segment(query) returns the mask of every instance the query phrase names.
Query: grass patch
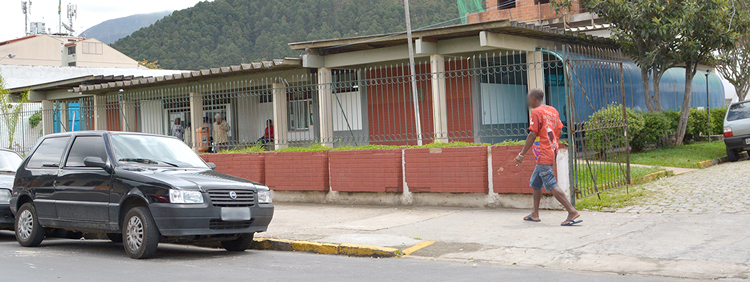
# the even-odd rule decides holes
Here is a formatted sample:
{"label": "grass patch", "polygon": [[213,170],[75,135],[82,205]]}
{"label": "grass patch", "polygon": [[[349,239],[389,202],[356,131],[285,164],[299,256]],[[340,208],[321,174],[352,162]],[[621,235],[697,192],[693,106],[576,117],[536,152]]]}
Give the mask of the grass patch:
{"label": "grass patch", "polygon": [[[577,177],[579,189],[585,190],[594,189],[594,180],[596,181],[597,187],[601,187],[604,185],[615,185],[622,182],[625,178],[624,165],[622,169],[617,164],[591,164],[589,169],[589,165],[579,164],[577,172]],[[631,166],[631,180],[638,179],[652,173],[664,170],[664,169],[656,167],[639,167]]]}
{"label": "grass patch", "polygon": [[265,148],[259,145],[255,146],[251,146],[242,148],[235,148],[221,151],[217,154],[229,154],[250,153],[257,153],[266,152]]}
{"label": "grass patch", "polygon": [[726,156],[726,148],[724,142],[702,142],[678,146],[664,147],[631,154],[631,163],[657,166],[687,168],[701,168],[698,164],[698,162],[720,158]]}
{"label": "grass patch", "polygon": [[637,204],[639,199],[649,197],[652,193],[639,186],[632,186],[628,189],[624,188],[611,190],[600,194],[601,200],[596,196],[593,196],[576,201],[576,208],[580,210],[589,210],[598,211],[623,208],[630,205]]}
{"label": "grass patch", "polygon": [[320,144],[316,144],[308,147],[292,147],[277,149],[273,151],[266,151],[266,149],[260,146],[253,146],[241,148],[237,148],[221,151],[220,154],[254,153],[273,152],[303,152],[326,151],[331,151],[372,150],[378,150],[420,148],[452,148],[461,147],[484,146],[488,146],[492,145],[497,146],[523,145],[525,141],[521,140],[509,140],[495,144],[463,142],[450,142],[446,143],[436,142],[419,146],[413,145],[373,145],[351,146],[344,146],[333,149]]}

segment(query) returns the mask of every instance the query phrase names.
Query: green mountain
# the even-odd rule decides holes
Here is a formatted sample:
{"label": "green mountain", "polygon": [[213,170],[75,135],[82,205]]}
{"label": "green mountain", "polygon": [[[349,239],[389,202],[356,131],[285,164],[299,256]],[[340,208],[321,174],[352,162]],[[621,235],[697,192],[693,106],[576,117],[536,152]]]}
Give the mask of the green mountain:
{"label": "green mountain", "polygon": [[148,26],[170,14],[173,11],[165,11],[154,13],[133,15],[125,17],[108,20],[87,29],[79,35],[89,38],[94,38],[106,44],[110,44],[120,39],[129,35],[135,31]]}
{"label": "green mountain", "polygon": [[[294,42],[378,34],[405,30],[403,0],[217,0],[212,2],[200,2],[193,7],[177,11],[148,27],[135,31],[130,35],[115,42],[111,46],[137,60],[159,61],[161,67],[171,69],[197,69],[230,65],[300,55],[300,53],[289,49],[287,43]],[[410,0],[410,9],[413,29],[458,18],[457,0]],[[461,23],[456,19],[452,24]]]}

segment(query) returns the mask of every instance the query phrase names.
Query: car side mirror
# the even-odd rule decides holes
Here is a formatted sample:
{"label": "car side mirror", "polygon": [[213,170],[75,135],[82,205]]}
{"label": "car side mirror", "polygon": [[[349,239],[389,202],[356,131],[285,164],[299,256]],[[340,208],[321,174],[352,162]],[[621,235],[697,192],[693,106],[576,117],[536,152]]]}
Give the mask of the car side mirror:
{"label": "car side mirror", "polygon": [[84,159],[84,165],[87,167],[96,167],[104,169],[104,170],[109,172],[111,168],[107,165],[105,161],[98,157],[87,157],[85,158]]}
{"label": "car side mirror", "polygon": [[209,162],[206,164],[208,165],[210,169],[214,170],[218,167],[217,166],[215,163]]}

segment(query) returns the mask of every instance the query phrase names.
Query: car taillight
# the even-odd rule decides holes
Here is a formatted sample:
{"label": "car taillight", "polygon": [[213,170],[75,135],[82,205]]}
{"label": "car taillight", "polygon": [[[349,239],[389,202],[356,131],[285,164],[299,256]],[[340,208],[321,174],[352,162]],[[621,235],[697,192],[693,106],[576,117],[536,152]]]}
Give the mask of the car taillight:
{"label": "car taillight", "polygon": [[724,137],[732,137],[733,135],[732,128],[727,126],[728,127],[724,127]]}

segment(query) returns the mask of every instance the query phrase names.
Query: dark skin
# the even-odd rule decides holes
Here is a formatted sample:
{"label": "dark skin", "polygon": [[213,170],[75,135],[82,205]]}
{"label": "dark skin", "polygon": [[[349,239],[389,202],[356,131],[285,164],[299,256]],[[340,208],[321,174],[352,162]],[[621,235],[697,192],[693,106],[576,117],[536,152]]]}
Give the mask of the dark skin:
{"label": "dark skin", "polygon": [[[550,191],[553,195],[563,206],[568,212],[567,219],[574,220],[580,216],[580,214],[573,206],[570,202],[562,189],[558,185]],[[515,160],[517,166],[523,163],[525,155],[533,145],[537,136],[537,132],[530,131],[523,148]],[[542,190],[533,189],[533,210],[529,217],[534,220],[539,220],[539,208],[542,195]],[[542,105],[543,101],[531,95],[527,95],[527,102],[529,107],[533,109]]]}

